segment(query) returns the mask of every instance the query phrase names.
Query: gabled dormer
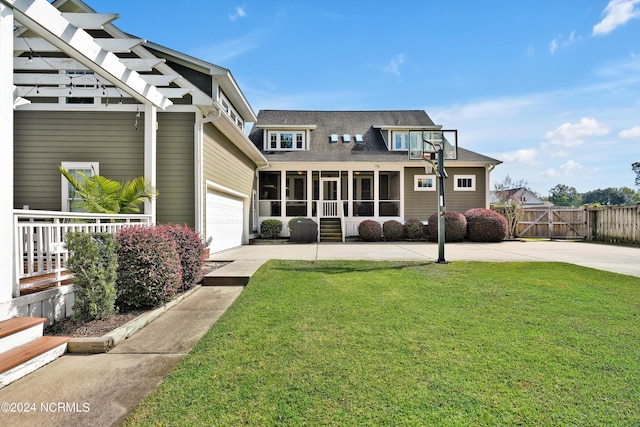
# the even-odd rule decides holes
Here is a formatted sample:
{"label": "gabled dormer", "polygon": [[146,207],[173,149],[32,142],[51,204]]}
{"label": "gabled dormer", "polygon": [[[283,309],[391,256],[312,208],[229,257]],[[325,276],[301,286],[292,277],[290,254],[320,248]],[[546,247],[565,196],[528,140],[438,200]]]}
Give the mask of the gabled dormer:
{"label": "gabled dormer", "polygon": [[257,128],[263,129],[263,142],[262,151],[305,151],[309,150],[310,142],[310,133],[317,128],[315,124],[290,125],[284,124],[280,125],[274,124],[272,125],[257,125]]}
{"label": "gabled dormer", "polygon": [[373,127],[379,130],[381,134],[386,146],[389,151],[398,151],[407,152],[410,148],[410,144],[409,131],[421,131],[440,130],[442,126],[430,125],[417,125],[383,124],[381,125],[374,125]]}

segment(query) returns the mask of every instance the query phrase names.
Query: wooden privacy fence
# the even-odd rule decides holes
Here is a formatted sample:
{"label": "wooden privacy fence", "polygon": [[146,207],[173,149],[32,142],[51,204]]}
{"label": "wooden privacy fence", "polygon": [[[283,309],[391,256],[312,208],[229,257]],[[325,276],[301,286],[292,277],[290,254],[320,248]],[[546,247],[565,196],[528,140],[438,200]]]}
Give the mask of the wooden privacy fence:
{"label": "wooden privacy fence", "polygon": [[578,239],[594,240],[607,242],[620,243],[640,244],[640,205],[630,206],[590,208],[564,208],[560,207],[526,208],[518,210],[518,219],[515,236],[523,238]]}
{"label": "wooden privacy fence", "polygon": [[542,208],[527,208],[521,209],[518,213],[518,220],[516,230],[516,237],[533,238],[586,239],[588,236],[587,217],[587,213],[585,209],[564,209],[556,207],[546,207]]}
{"label": "wooden privacy fence", "polygon": [[588,213],[589,230],[590,232],[589,239],[593,240],[616,243],[627,243],[636,245],[640,245],[640,204],[635,206],[613,207],[589,208]]}

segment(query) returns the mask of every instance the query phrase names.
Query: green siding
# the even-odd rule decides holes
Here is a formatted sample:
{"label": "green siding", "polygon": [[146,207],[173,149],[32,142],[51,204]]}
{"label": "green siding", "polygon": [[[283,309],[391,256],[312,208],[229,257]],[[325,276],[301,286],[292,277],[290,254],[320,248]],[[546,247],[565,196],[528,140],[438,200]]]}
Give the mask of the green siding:
{"label": "green siding", "polygon": [[[21,208],[26,205],[39,210],[61,210],[61,179],[57,167],[62,161],[99,162],[100,174],[116,181],[123,181],[144,175],[144,117],[138,119],[138,130],[135,126],[135,112],[97,111],[83,112],[61,111],[15,111],[14,208]],[[157,150],[157,187],[159,194],[157,201],[157,221],[195,226],[194,185],[194,113],[158,113]]]}
{"label": "green siding", "polygon": [[165,223],[186,224],[191,227],[195,227],[195,184],[194,165],[195,161],[194,150],[194,133],[195,113],[158,113],[157,150],[157,189],[159,193],[157,201],[157,223]]}
{"label": "green siding", "polygon": [[[221,132],[211,124],[208,123],[204,125],[204,145],[203,149],[204,179],[249,196],[248,202],[251,203],[252,190],[254,189],[255,173],[255,164],[235,145]],[[206,206],[206,193],[203,196],[203,206]],[[250,224],[251,229],[254,224]]]}
{"label": "green siding", "polygon": [[127,180],[143,174],[144,131],[139,127],[137,131],[134,126],[135,112],[112,112],[108,113],[93,111],[87,112],[51,111],[15,111],[14,174],[14,208],[21,208],[25,205],[29,205],[31,209],[48,210],[61,210],[61,181],[58,165],[64,161],[89,162],[99,162],[100,174],[118,181]]}
{"label": "green siding", "polygon": [[[444,180],[445,184],[445,203],[447,211],[455,211],[463,213],[470,208],[485,207],[486,188],[485,169],[481,167],[475,168],[445,168],[449,178]],[[405,168],[405,182],[404,186],[405,202],[405,219],[415,218],[424,221],[433,213],[437,211],[438,207],[437,191],[414,191],[414,175],[425,175],[424,167],[420,168]],[[454,191],[454,175],[475,175],[476,179],[476,191]]]}

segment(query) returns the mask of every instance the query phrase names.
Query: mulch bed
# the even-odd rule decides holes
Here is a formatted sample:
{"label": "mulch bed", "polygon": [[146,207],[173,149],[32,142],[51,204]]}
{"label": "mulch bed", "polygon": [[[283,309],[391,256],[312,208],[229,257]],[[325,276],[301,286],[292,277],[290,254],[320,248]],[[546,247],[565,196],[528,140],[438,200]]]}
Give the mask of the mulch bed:
{"label": "mulch bed", "polygon": [[[100,337],[123,325],[148,311],[154,310],[151,309],[147,310],[133,310],[122,313],[117,313],[104,319],[93,320],[87,322],[79,321],[72,317],[67,318],[45,328],[44,335],[55,336],[63,336],[75,338],[80,337]],[[223,262],[205,261],[204,268],[204,275],[227,264],[230,262]],[[178,293],[176,297],[182,294]]]}

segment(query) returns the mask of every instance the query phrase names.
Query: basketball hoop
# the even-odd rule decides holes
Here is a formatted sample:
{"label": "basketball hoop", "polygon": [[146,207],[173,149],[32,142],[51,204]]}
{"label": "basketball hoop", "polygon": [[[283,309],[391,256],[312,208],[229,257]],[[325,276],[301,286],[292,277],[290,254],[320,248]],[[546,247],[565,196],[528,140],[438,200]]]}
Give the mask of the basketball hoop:
{"label": "basketball hoop", "polygon": [[[414,131],[409,131],[409,160],[419,160],[430,164],[438,179],[438,258],[436,263],[443,264],[447,263],[444,256],[445,236],[445,227],[444,214],[446,211],[445,203],[444,180],[447,176],[444,166],[445,160],[457,160],[457,130],[416,130]],[[425,173],[427,167],[425,164]]]}

